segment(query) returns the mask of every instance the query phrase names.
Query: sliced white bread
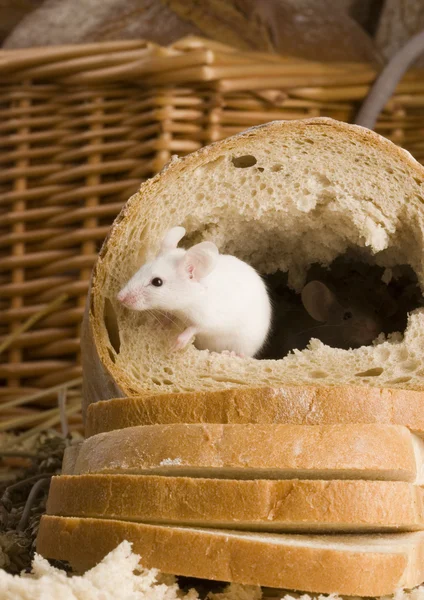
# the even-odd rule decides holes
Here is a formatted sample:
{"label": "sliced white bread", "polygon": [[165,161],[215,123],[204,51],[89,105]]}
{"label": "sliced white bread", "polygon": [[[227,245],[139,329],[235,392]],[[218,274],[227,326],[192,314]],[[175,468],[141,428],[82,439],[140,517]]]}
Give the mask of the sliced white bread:
{"label": "sliced white bread", "polygon": [[221,253],[233,254],[246,261],[264,275],[280,270],[288,273],[290,286],[299,291],[311,263],[329,264],[339,255],[352,250],[360,260],[389,268],[402,264],[410,265],[424,289],[424,268],[422,259],[424,248],[424,169],[405,151],[373,132],[360,127],[320,118],[307,120],[273,122],[219,142],[181,159],[176,159],[159,175],[143,184],[120,213],[101,251],[94,271],[82,336],[85,404],[114,397],[162,392],[209,391],[239,387],[278,386],[290,384],[325,385],[357,384],[424,390],[424,371],[421,360],[424,344],[424,310],[416,309],[410,316],[405,334],[353,350],[334,349],[314,340],[308,348],[278,360],[243,359],[198,350],[192,343],[182,352],[169,352],[178,328],[159,327],[154,315],[127,310],[116,300],[117,293],[142,264],[156,254],[166,231],[176,225],[185,226],[187,233],[182,246],[203,240],[215,241]]}
{"label": "sliced white bread", "polygon": [[239,479],[358,479],[403,481],[424,484],[423,470],[424,442],[403,426],[379,425],[335,425],[315,426],[293,425],[261,425],[173,424],[134,427],[98,434],[83,441],[75,461],[74,474],[106,473],[149,474]]}
{"label": "sliced white bread", "polygon": [[81,447],[84,442],[83,439],[77,443],[70,446],[65,447],[62,462],[61,474],[65,475],[69,475],[74,474],[75,470],[76,463]]}
{"label": "sliced white bread", "polygon": [[237,480],[131,475],[84,475],[62,476],[52,478],[47,505],[47,515],[103,518],[162,524],[279,532],[366,532],[411,531],[424,529],[424,493],[422,488],[408,483],[387,481],[304,481]]}
{"label": "sliced white bread", "polygon": [[421,436],[424,432],[424,392],[363,386],[340,386],[334,387],[302,386],[281,386],[277,388],[238,388],[208,392],[197,392],[148,395],[102,401],[90,405],[87,411],[85,432],[87,437],[98,433],[140,425],[182,423],[277,424],[322,425],[327,424],[372,423],[404,425]]}
{"label": "sliced white bread", "polygon": [[44,557],[69,561],[76,570],[84,571],[92,567],[121,542],[128,539],[133,545],[133,551],[140,554],[143,567],[157,568],[163,572],[201,578],[321,593],[336,593],[348,595],[375,596],[391,594],[402,588],[411,588],[422,583],[424,579],[424,532],[377,535],[339,535],[325,536],[255,533],[152,525],[101,519],[57,517],[44,515],[41,520],[36,549]]}
{"label": "sliced white bread", "polygon": [[65,474],[69,474],[73,473],[75,466],[76,460],[78,456],[83,441],[82,440],[67,446],[66,445],[64,452],[62,462],[62,467],[61,471]]}

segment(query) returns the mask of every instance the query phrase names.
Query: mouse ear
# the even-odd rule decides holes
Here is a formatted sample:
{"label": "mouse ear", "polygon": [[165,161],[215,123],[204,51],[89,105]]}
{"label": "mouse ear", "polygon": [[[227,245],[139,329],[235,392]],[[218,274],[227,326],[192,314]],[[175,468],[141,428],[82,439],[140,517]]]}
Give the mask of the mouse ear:
{"label": "mouse ear", "polygon": [[185,253],[183,261],[184,269],[189,275],[191,279],[199,280],[205,277],[215,268],[219,254],[218,248],[211,242],[202,242],[192,247]]}
{"label": "mouse ear", "polygon": [[397,302],[388,294],[382,298],[380,306],[376,308],[378,308],[378,312],[384,317],[391,317],[397,312],[399,307]]}
{"label": "mouse ear", "polygon": [[315,280],[310,282],[303,287],[301,294],[302,304],[310,316],[317,321],[326,322],[329,320],[335,310],[340,307],[340,305],[335,295],[324,283]]}
{"label": "mouse ear", "polygon": [[160,250],[158,256],[166,253],[176,248],[179,242],[184,236],[186,232],[185,228],[179,226],[170,229],[166,234],[162,242]]}

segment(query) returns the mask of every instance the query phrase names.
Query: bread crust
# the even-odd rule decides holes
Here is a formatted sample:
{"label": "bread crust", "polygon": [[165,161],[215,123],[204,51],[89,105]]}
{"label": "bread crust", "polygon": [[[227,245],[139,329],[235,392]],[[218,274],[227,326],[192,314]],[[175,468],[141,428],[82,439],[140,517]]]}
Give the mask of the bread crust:
{"label": "bread crust", "polygon": [[75,463],[75,474],[104,473],[128,473],[194,476],[239,479],[283,479],[288,478],[393,480],[415,482],[421,467],[421,457],[415,455],[414,444],[424,444],[404,427],[387,425],[332,425],[316,426],[294,425],[263,425],[172,424],[133,427],[99,434],[84,441]]}
{"label": "bread crust", "polygon": [[83,441],[80,441],[75,444],[70,445],[66,446],[64,452],[62,462],[62,473],[66,474],[70,474],[74,472],[75,465],[80,449],[82,445]]}
{"label": "bread crust", "polygon": [[226,531],[169,527],[99,519],[58,517],[44,515],[41,520],[36,549],[44,557],[69,561],[76,570],[84,571],[94,566],[124,539],[133,543],[133,551],[140,554],[143,568],[157,568],[163,572],[208,579],[320,593],[336,593],[348,595],[375,596],[391,594],[401,588],[412,588],[424,580],[424,532],[375,536],[354,535],[320,536],[240,533]]}
{"label": "bread crust", "polygon": [[211,392],[200,392],[137,396],[129,398],[100,401],[88,407],[85,432],[87,437],[103,432],[140,425],[183,423],[219,423],[240,424],[247,423],[270,424],[274,423],[312,425],[362,423],[373,423],[403,425],[420,435],[424,434],[424,393],[415,391],[361,386],[328,387],[324,386],[281,386],[274,388],[269,387],[255,388],[236,388]]}
{"label": "bread crust", "polygon": [[[192,171],[216,160],[223,154],[242,150],[246,141],[254,137],[258,144],[267,139],[281,140],[284,134],[307,138],[310,133],[317,132],[343,136],[353,144],[364,145],[365,149],[392,158],[394,162],[400,163],[412,180],[422,181],[424,177],[424,168],[414,160],[410,154],[372,131],[325,118],[316,118],[296,121],[275,122],[249,129],[245,132],[206,147],[186,157],[172,161],[160,174],[143,184],[140,189],[127,203],[117,218],[101,250],[98,260],[94,269],[83,345],[89,344],[92,338],[96,351],[92,357],[91,366],[85,370],[86,380],[90,385],[84,394],[84,412],[89,403],[112,397],[111,389],[115,385],[119,390],[119,394],[131,396],[147,392],[141,381],[138,385],[128,371],[115,363],[110,351],[107,333],[103,323],[105,307],[104,287],[110,267],[111,258],[119,249],[121,235],[128,223],[140,219],[140,205],[146,215],[155,204],[158,194],[176,184],[182,172]],[[243,387],[243,381],[229,382],[228,387]],[[213,371],[213,360],[204,367]],[[372,380],[371,385],[377,385]],[[162,360],[162,356],[155,359]]]}
{"label": "bread crust", "polygon": [[148,523],[265,531],[352,532],[410,531],[422,529],[424,525],[424,506],[423,489],[404,482],[369,481],[235,480],[127,475],[63,475],[52,479],[47,506],[47,514],[72,517],[90,517],[136,521]]}

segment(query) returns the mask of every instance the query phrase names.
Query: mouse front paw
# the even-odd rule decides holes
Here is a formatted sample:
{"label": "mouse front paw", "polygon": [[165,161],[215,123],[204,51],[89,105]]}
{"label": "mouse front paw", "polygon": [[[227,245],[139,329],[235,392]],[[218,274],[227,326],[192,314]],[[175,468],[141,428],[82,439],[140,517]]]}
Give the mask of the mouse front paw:
{"label": "mouse front paw", "polygon": [[185,348],[190,341],[196,333],[198,331],[193,327],[189,327],[183,332],[178,336],[173,346],[174,351],[179,351]]}
{"label": "mouse front paw", "polygon": [[172,348],[174,351],[178,351],[183,350],[187,345],[188,343],[189,342],[179,338],[182,336],[179,336],[175,341],[172,347]]}

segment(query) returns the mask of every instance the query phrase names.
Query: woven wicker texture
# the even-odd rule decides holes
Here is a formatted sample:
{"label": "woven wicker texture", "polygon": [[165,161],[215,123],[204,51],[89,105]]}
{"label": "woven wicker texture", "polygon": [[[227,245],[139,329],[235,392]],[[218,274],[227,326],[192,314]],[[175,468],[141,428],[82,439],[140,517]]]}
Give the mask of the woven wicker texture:
{"label": "woven wicker texture", "polygon": [[[80,376],[79,355],[79,331],[90,274],[99,247],[119,209],[144,180],[160,170],[174,154],[182,155],[254,125],[272,120],[327,116],[350,122],[376,74],[370,66],[359,64],[322,64],[270,55],[237,52],[221,44],[189,37],[169,48],[139,41],[0,52],[0,350],[0,400],[8,417],[34,416],[31,425],[50,415],[57,404],[57,387]],[[422,72],[409,72],[382,113],[376,130],[406,148],[424,163],[424,78]],[[30,396],[31,403],[17,407],[10,402]],[[37,391],[56,386],[49,395],[41,397]],[[34,321],[24,332],[19,328],[31,317]],[[73,389],[69,397],[77,402],[80,391]],[[47,309],[48,314],[40,317],[39,312]],[[26,427],[25,418],[17,423]],[[49,304],[59,298],[56,307]]]}

